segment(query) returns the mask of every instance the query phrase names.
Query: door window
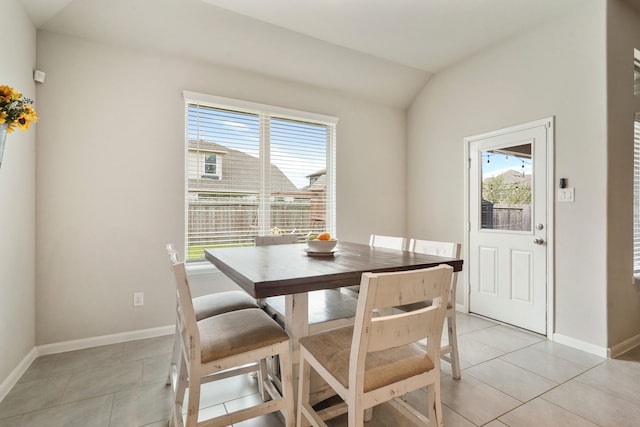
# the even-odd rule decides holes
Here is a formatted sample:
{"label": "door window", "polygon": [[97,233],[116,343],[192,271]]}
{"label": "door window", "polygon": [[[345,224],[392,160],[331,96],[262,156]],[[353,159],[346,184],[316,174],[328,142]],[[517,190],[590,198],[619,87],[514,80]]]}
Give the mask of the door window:
{"label": "door window", "polygon": [[482,175],[481,184],[481,228],[514,231],[532,231],[532,208],[532,143],[525,143],[481,152],[482,165],[481,170]]}

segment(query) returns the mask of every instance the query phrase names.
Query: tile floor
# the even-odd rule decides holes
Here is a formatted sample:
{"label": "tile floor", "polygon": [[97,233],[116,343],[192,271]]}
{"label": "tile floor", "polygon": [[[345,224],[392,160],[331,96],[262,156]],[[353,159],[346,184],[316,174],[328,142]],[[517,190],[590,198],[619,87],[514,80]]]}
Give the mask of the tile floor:
{"label": "tile floor", "polygon": [[[608,360],[561,345],[545,341],[543,337],[501,325],[477,317],[458,314],[459,341],[463,371],[461,381],[451,379],[449,366],[443,362],[442,397],[446,427],[563,426],[640,426],[640,347],[614,360]],[[36,359],[13,389],[0,404],[0,427],[167,427],[170,407],[168,387],[164,386],[173,338],[166,336],[40,357]],[[207,385],[203,395],[203,405],[209,414],[231,410],[258,398],[255,381],[246,375]],[[395,427],[407,424],[398,421],[387,405],[381,405],[374,410],[374,419],[366,425],[373,427]],[[271,414],[239,425],[260,427],[283,426],[280,415]],[[423,389],[409,395],[409,402],[419,407],[425,404]],[[343,417],[334,421],[331,426],[347,426]]]}

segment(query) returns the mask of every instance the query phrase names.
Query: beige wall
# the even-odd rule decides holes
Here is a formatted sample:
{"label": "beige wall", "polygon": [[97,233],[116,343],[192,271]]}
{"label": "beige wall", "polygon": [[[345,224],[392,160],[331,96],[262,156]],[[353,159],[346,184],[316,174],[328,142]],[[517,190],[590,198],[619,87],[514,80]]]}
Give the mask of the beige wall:
{"label": "beige wall", "polygon": [[[464,241],[464,150],[462,138],[555,115],[555,177],[568,177],[570,186],[575,188],[575,203],[555,204],[556,233],[555,318],[554,332],[571,340],[602,348],[607,346],[607,309],[605,304],[607,276],[606,251],[607,228],[606,189],[607,172],[606,129],[605,2],[589,0],[582,9],[574,11],[568,17],[547,23],[454,66],[432,77],[408,111],[408,176],[407,180],[408,234],[420,238]],[[464,286],[459,286],[458,303]]]}
{"label": "beige wall", "polygon": [[[183,245],[183,188],[184,90],[248,100],[339,117],[337,165],[338,237],[365,242],[371,232],[404,234],[404,221],[405,188],[405,115],[403,111],[350,98],[337,93],[236,70],[83,41],[45,32],[38,32],[38,66],[47,72],[47,83],[37,89],[41,119],[38,144],[37,217],[37,312],[36,337],[37,345],[168,325],[174,321],[174,291],[163,248],[166,241]],[[132,308],[133,291],[145,292],[145,306]]]}
{"label": "beige wall", "polygon": [[[0,385],[13,372],[16,367],[34,347],[34,331],[35,315],[34,311],[35,255],[35,162],[36,126],[25,132],[15,131],[7,137],[0,175]],[[31,99],[35,99],[35,86],[32,76],[36,53],[36,33],[18,0],[3,0],[0,15],[0,27],[3,33],[2,56],[0,63],[0,84],[9,85]]]}
{"label": "beige wall", "polygon": [[[630,231],[629,167],[627,113],[638,109],[638,100],[629,97],[624,86],[631,58],[626,54],[638,37],[638,18],[616,0],[610,0],[607,19],[604,1],[588,0],[584,8],[563,20],[548,23],[433,76],[406,112],[324,90],[232,69],[82,41],[39,31],[37,47],[38,68],[47,72],[47,82],[37,88],[40,123],[28,132],[10,134],[0,175],[0,382],[8,376],[33,346],[167,325],[173,323],[173,288],[165,260],[164,242],[183,243],[183,89],[338,116],[338,235],[343,239],[366,242],[370,233],[399,234],[432,239],[463,241],[464,137],[549,116],[556,116],[555,178],[566,177],[576,190],[576,203],[556,204],[555,334],[598,347],[614,346],[640,333],[638,288],[629,284]],[[0,24],[17,36],[0,67],[0,84],[7,83],[34,97],[35,32],[17,0],[4,3]],[[145,291],[145,307],[133,309],[131,301],[133,291]],[[207,276],[200,276],[193,281],[206,288]],[[36,129],[38,133],[36,184],[35,145]],[[605,22],[611,22],[606,38]]]}
{"label": "beige wall", "polygon": [[608,97],[608,188],[609,192],[607,200],[608,220],[607,258],[608,268],[607,308],[608,312],[608,343],[610,347],[621,346],[623,350],[631,344],[628,340],[635,337],[635,344],[640,343],[640,286],[632,284],[633,246],[632,222],[633,206],[633,120],[635,112],[640,112],[640,96],[633,96],[633,61],[634,49],[640,49],[640,15],[619,1],[610,0],[607,17],[608,27],[607,47]]}

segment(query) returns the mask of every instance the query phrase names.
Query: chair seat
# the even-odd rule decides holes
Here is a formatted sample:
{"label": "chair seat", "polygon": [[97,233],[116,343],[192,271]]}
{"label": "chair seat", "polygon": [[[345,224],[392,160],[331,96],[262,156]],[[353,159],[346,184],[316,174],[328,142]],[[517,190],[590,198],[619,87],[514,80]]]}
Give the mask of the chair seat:
{"label": "chair seat", "polygon": [[258,308],[257,302],[245,292],[241,291],[227,291],[217,293],[204,295],[193,299],[193,304],[197,322],[198,321],[227,312],[251,308]]}
{"label": "chair seat", "polygon": [[206,363],[261,348],[288,340],[288,336],[285,331],[262,310],[255,308],[250,308],[221,314],[201,320],[197,324],[200,336],[201,352],[201,363]]}
{"label": "chair seat", "polygon": [[[365,364],[364,391],[367,392],[432,370],[434,365],[431,359],[425,355],[425,351],[415,344],[411,344],[391,349],[369,353]],[[354,327],[346,327],[301,338],[299,343],[306,348],[345,388],[349,388],[349,362]]]}

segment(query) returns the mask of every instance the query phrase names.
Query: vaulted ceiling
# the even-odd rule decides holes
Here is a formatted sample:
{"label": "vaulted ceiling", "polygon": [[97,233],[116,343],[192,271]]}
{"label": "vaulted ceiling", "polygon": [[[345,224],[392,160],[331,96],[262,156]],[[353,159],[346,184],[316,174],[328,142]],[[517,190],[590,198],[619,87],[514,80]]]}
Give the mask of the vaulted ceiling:
{"label": "vaulted ceiling", "polygon": [[179,56],[187,59],[239,68],[346,93],[350,95],[401,108],[406,108],[432,75],[455,63],[579,6],[581,0],[253,0],[21,0],[35,27],[42,30],[95,41]]}

